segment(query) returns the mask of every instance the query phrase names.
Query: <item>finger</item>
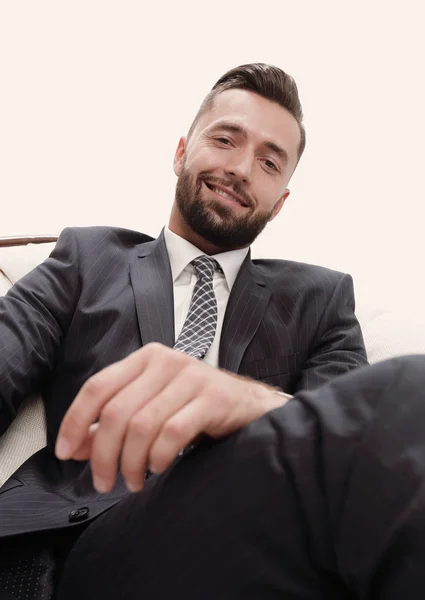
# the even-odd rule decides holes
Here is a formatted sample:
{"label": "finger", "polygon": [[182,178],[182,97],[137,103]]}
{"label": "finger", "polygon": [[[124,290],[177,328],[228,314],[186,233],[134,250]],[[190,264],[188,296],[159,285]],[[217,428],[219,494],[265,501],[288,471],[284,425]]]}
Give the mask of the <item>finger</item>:
{"label": "finger", "polygon": [[148,460],[150,470],[155,473],[162,472],[171,465],[182,449],[186,447],[196,438],[202,433],[207,430],[212,417],[211,412],[211,398],[207,396],[196,398],[185,406],[165,423],[152,445],[150,449]]}
{"label": "finger", "polygon": [[289,398],[282,398],[266,387],[255,383],[256,389],[254,395],[249,396],[252,386],[251,382],[230,380],[226,374],[226,393],[222,394],[210,387],[203,387],[200,395],[196,397],[190,402],[186,404],[167,421],[159,432],[150,449],[148,457],[148,464],[151,471],[155,473],[162,472],[171,465],[182,448],[186,447],[201,434],[205,434],[213,438],[220,438],[228,435],[260,417],[267,412],[283,405],[287,402]]}
{"label": "finger", "polygon": [[97,430],[99,425],[98,423],[95,423],[90,426],[89,431],[87,436],[78,450],[73,456],[73,460],[80,461],[85,461],[90,459],[91,452],[92,448],[92,444]]}
{"label": "finger", "polygon": [[121,389],[141,374],[158,350],[159,344],[150,344],[133,353],[124,359],[113,364],[98,372],[84,384],[65,415],[60,427],[56,444],[56,457],[65,460],[71,458],[73,454],[80,446],[87,435],[89,426],[98,419],[102,407]]}
{"label": "finger", "polygon": [[204,379],[203,374],[199,369],[198,364],[194,362],[193,366],[189,364],[186,369],[181,370],[177,376],[148,404],[143,407],[133,418],[129,424],[121,455],[121,472],[130,491],[140,491],[144,483],[144,474],[148,466],[148,457],[151,446],[166,422],[183,408],[187,404],[192,402],[197,396],[202,388]]}
{"label": "finger", "polygon": [[[99,427],[93,444],[90,458],[94,484],[95,488],[100,492],[104,493],[111,490],[116,479],[119,459],[127,430],[133,416],[154,400],[165,386],[175,377],[182,364],[187,362],[179,356],[171,356],[168,352],[150,363],[140,376],[133,380],[106,404],[101,411]],[[151,434],[147,426],[144,432],[147,438]]]}

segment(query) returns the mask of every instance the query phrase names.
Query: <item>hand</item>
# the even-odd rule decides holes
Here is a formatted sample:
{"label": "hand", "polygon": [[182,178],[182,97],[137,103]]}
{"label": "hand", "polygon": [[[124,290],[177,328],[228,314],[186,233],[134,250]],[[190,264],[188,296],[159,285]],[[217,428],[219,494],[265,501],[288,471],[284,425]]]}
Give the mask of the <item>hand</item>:
{"label": "hand", "polygon": [[102,370],[87,380],[64,417],[57,439],[56,454],[59,459],[90,460],[95,488],[104,494],[113,488],[119,466],[129,491],[142,490],[146,467],[153,472],[161,472],[169,466],[181,450],[202,433],[217,438],[228,435],[273,409],[283,405],[288,399],[275,393],[275,389],[255,381],[214,368],[158,343],[152,343],[143,347],[126,358]]}

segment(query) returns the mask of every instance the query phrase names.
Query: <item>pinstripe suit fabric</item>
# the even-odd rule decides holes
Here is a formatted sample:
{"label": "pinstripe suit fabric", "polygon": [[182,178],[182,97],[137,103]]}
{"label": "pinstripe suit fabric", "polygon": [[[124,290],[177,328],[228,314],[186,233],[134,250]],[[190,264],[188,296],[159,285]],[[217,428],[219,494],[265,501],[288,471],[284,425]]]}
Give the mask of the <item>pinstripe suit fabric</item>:
{"label": "pinstripe suit fabric", "polygon": [[126,498],[88,527],[72,550],[64,569],[57,600],[79,600],[128,598],[210,600],[421,600],[425,597],[425,447],[424,424],[425,355],[398,358],[351,372],[313,391],[300,391],[292,400],[222,440],[207,440],[165,473],[152,480],[143,492]]}
{"label": "pinstripe suit fabric", "polygon": [[[21,399],[41,389],[45,401],[48,427],[48,446],[28,460],[0,490],[0,537],[67,526],[70,511],[81,506],[89,506],[91,519],[115,504],[126,492],[121,479],[110,494],[100,496],[92,489],[89,465],[72,462],[60,463],[54,457],[53,449],[61,420],[82,384],[98,370],[124,357],[144,344],[155,341],[172,347],[174,342],[173,295],[170,265],[162,233],[156,241],[141,233],[114,228],[96,227],[64,229],[50,258],[17,283],[0,302],[0,435],[13,419]],[[219,359],[220,367],[275,385],[289,393],[314,387],[367,362],[362,337],[355,315],[352,282],[350,276],[322,268],[288,261],[268,260],[251,261],[248,255],[242,266],[229,298],[222,331]]]}

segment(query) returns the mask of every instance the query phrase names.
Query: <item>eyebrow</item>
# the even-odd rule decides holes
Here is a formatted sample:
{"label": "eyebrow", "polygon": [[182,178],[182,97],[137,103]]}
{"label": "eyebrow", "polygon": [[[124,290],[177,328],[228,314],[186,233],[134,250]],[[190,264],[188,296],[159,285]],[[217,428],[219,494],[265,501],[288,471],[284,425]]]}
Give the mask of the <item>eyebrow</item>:
{"label": "eyebrow", "polygon": [[[247,130],[240,125],[239,124],[227,121],[218,121],[212,128],[212,130],[218,130],[216,129],[224,130],[229,132],[238,134],[247,139],[248,135]],[[289,161],[289,157],[287,151],[279,146],[275,142],[269,141],[265,141],[261,144],[277,155],[282,159],[286,165]]]}

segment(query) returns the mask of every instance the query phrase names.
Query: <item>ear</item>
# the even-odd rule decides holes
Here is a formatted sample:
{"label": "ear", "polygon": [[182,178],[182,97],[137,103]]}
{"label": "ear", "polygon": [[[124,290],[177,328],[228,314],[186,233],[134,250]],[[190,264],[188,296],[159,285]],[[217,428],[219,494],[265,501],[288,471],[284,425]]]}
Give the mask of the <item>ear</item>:
{"label": "ear", "polygon": [[183,166],[186,148],[186,138],[181,136],[175,153],[173,166],[175,175],[179,177]]}
{"label": "ear", "polygon": [[273,220],[279,213],[283,206],[286,200],[290,193],[290,190],[287,188],[284,193],[279,200],[278,200],[273,209],[272,215],[269,219],[269,222]]}

